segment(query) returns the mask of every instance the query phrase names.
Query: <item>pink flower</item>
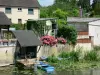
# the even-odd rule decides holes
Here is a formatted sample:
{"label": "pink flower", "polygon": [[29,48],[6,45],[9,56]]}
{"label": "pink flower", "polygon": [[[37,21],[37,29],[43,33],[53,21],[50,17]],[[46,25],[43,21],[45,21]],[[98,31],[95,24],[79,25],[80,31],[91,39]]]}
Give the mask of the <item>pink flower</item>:
{"label": "pink flower", "polygon": [[67,41],[63,38],[59,37],[61,38],[57,38],[58,42],[58,43],[65,44],[66,44]]}
{"label": "pink flower", "polygon": [[41,37],[40,41],[41,40],[43,44],[53,46],[57,44],[57,39],[56,39],[52,36],[47,35],[42,37]]}

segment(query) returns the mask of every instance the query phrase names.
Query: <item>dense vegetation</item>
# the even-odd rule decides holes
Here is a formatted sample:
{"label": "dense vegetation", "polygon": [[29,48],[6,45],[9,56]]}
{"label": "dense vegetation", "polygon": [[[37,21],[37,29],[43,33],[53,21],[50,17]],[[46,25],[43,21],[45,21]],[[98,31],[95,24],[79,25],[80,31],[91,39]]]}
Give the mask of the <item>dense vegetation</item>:
{"label": "dense vegetation", "polygon": [[63,38],[67,39],[67,43],[73,45],[75,45],[77,41],[77,32],[75,28],[71,26],[63,25],[65,26],[59,27],[59,28],[57,36],[60,37],[65,37]]}
{"label": "dense vegetation", "polygon": [[[55,0],[54,4],[50,6],[46,7],[41,7],[41,17],[54,17],[56,16],[52,14],[56,11],[56,10],[61,9],[61,13],[62,12],[68,13],[65,15],[69,16],[73,16],[71,17],[75,16],[79,16],[79,8],[81,7],[83,10],[83,16],[85,17],[89,16],[87,17],[91,16],[89,17],[93,16],[92,17],[96,15],[100,15],[100,10],[99,12],[100,8],[100,1],[98,0],[93,0],[93,2],[94,3],[90,4],[91,0]],[[87,15],[88,14],[90,15]]]}
{"label": "dense vegetation", "polygon": [[93,0],[93,6],[92,4],[93,12],[94,14],[99,16],[100,18],[100,0]]}
{"label": "dense vegetation", "polygon": [[[51,64],[51,65],[55,66],[55,67],[57,71],[60,70],[60,71],[67,70],[78,70],[89,69],[100,68],[100,56],[99,52],[100,54],[100,48],[95,48],[97,47],[94,48],[94,50],[89,51],[85,52],[82,52],[81,48],[80,50],[76,50],[75,52],[75,50],[67,52],[65,52],[59,53],[61,54],[57,57],[54,56],[54,55],[47,58],[49,59],[45,60]],[[98,51],[96,50],[95,49],[98,49],[99,49]]]}
{"label": "dense vegetation", "polygon": [[25,28],[25,24],[13,24],[9,27],[13,28],[13,27],[17,30],[24,30]]}
{"label": "dense vegetation", "polygon": [[41,6],[40,12],[41,10],[40,16],[41,18],[45,18],[52,17],[57,18],[58,28],[58,37],[63,36],[65,38],[67,38],[69,44],[70,41],[71,44],[75,44],[76,43],[77,33],[74,28],[68,26],[67,21],[67,17],[79,17],[80,15],[80,6],[83,11],[83,15],[81,16],[86,17],[93,17],[99,15],[100,15],[99,11],[100,9],[100,1],[98,0],[94,0],[92,4],[90,4],[90,0],[55,0],[53,5],[45,7],[43,7]]}

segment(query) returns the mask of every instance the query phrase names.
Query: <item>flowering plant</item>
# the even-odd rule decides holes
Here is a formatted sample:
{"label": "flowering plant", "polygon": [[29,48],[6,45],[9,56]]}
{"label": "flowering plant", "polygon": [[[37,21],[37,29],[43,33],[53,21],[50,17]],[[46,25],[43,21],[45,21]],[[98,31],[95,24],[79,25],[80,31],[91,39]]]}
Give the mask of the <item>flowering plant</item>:
{"label": "flowering plant", "polygon": [[56,39],[52,36],[47,35],[42,37],[41,36],[41,40],[43,44],[53,46],[57,44],[57,39]]}
{"label": "flowering plant", "polygon": [[57,38],[58,43],[65,44],[66,44],[67,41],[63,38],[61,37],[59,38]]}

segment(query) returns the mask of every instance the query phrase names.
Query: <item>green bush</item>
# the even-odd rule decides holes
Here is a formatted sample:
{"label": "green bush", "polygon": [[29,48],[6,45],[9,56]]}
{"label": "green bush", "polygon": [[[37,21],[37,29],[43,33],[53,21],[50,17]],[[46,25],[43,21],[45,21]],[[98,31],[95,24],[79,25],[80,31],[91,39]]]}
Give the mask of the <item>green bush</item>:
{"label": "green bush", "polygon": [[92,50],[93,51],[88,52],[84,55],[84,59],[88,61],[97,61],[98,60],[98,56],[97,52],[96,52]]}
{"label": "green bush", "polygon": [[58,62],[57,56],[56,58],[53,54],[52,56],[49,56],[46,60],[47,62],[56,63]]}
{"label": "green bush", "polygon": [[10,26],[17,29],[15,30],[21,30],[25,29],[25,25],[23,24],[13,24]]}
{"label": "green bush", "polygon": [[69,53],[70,52],[62,52],[59,56],[59,57],[64,58],[68,58],[70,56]]}
{"label": "green bush", "polygon": [[74,50],[70,52],[70,59],[73,61],[79,61],[80,53],[80,51],[74,51]]}
{"label": "green bush", "polygon": [[100,46],[94,46],[93,50],[95,51],[99,51],[100,50]]}
{"label": "green bush", "polygon": [[75,28],[71,26],[64,25],[64,26],[59,27],[57,35],[58,37],[62,37],[68,40],[66,41],[70,44],[75,45],[77,41],[77,32]]}
{"label": "green bush", "polygon": [[62,10],[62,9],[57,8],[53,13],[53,17],[54,16],[60,19],[66,19],[66,18],[68,14],[67,12]]}

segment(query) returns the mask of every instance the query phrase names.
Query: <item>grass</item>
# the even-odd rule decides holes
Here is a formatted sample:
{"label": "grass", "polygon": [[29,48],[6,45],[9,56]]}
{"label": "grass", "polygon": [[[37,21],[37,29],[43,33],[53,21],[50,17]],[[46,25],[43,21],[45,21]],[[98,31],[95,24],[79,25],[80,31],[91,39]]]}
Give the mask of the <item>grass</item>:
{"label": "grass", "polygon": [[[99,59],[100,55],[99,56],[98,51],[92,50],[88,52],[87,52],[83,55],[82,56],[82,52],[77,50],[75,51],[67,52],[63,52],[58,56],[63,59],[61,60],[54,59],[54,57],[50,58],[52,57],[48,57],[51,59],[48,59],[48,63],[54,66],[58,72],[60,69],[60,71],[67,70],[76,70],[87,69],[96,68],[100,68],[100,57]],[[84,57],[82,58],[80,60],[80,57]],[[51,61],[49,63],[49,60],[53,60]]]}
{"label": "grass", "polygon": [[83,61],[75,62],[64,60],[62,61],[57,62],[59,63],[49,63],[52,65],[56,68],[57,71],[70,70],[80,70],[87,69],[96,68],[100,68],[100,61],[96,62],[96,61],[91,62],[89,61]]}
{"label": "grass", "polygon": [[98,56],[97,52],[93,50],[94,51],[90,51],[86,53],[85,52],[84,58],[85,60],[90,61],[97,61],[99,56]]}
{"label": "grass", "polygon": [[100,51],[100,46],[94,46],[93,50],[98,51]]}

